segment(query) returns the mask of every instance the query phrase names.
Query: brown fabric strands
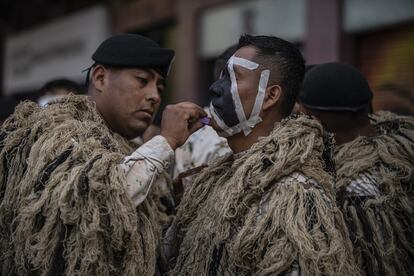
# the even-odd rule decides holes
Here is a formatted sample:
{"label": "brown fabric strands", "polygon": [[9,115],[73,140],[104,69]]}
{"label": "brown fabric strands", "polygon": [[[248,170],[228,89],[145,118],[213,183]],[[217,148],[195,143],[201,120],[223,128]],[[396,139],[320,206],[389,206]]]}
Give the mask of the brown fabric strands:
{"label": "brown fabric strands", "polygon": [[2,252],[0,258],[0,270],[3,275],[154,275],[157,242],[161,235],[157,202],[153,193],[136,210],[125,191],[126,181],[124,173],[118,166],[124,156],[131,153],[133,149],[125,139],[109,130],[96,110],[95,105],[84,96],[72,96],[44,109],[29,101],[18,106],[15,113],[3,125],[0,135],[0,246]]}
{"label": "brown fabric strands", "polygon": [[324,146],[321,124],[303,115],[277,123],[271,135],[262,138],[247,151],[234,160],[221,161],[203,172],[197,177],[194,184],[186,190],[175,220],[168,232],[164,242],[165,256],[174,264],[169,275],[282,275],[298,267],[302,275],[352,275],[357,274],[351,253],[351,247],[341,213],[336,207],[333,192],[333,178],[325,171],[323,158]]}
{"label": "brown fabric strands", "polygon": [[[357,259],[358,265],[364,275],[412,275],[414,268],[414,247],[413,243],[414,235],[413,229],[414,221],[413,181],[414,153],[414,118],[398,116],[388,112],[381,112],[373,115],[372,123],[377,130],[377,135],[370,137],[359,137],[353,141],[340,146],[335,151],[335,160],[337,168],[337,180],[335,188],[338,196],[340,206],[344,215],[354,247],[354,253]],[[355,190],[361,190],[371,185],[372,194],[357,193]],[[353,184],[354,191],[349,190]]]}

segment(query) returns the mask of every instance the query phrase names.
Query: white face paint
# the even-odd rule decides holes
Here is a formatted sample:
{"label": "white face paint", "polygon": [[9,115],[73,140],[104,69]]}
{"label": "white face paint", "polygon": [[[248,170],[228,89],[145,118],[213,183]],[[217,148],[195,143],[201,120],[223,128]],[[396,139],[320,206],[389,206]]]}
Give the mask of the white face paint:
{"label": "white face paint", "polygon": [[212,103],[210,105],[210,111],[212,116],[222,131],[219,135],[225,137],[229,137],[234,135],[243,131],[244,135],[246,136],[250,134],[255,126],[262,121],[259,115],[261,111],[268,82],[270,74],[270,70],[267,69],[262,71],[261,74],[258,87],[258,91],[252,111],[249,118],[246,117],[242,103],[239,96],[236,78],[234,70],[234,64],[250,70],[254,70],[258,68],[259,64],[243,58],[236,57],[233,55],[229,60],[227,65],[231,83],[231,93],[237,116],[239,122],[237,125],[230,127],[222,120],[216,111]]}

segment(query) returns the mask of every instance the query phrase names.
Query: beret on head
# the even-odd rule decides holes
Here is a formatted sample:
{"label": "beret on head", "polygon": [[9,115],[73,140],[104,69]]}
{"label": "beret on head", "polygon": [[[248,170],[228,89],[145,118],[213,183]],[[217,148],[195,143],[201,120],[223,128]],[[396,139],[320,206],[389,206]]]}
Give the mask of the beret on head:
{"label": "beret on head", "polygon": [[100,64],[119,67],[142,68],[152,68],[158,72],[165,78],[167,76],[174,56],[174,51],[170,49],[160,47],[157,43],[143,36],[135,34],[119,34],[111,37],[102,42],[91,57],[95,62]]}
{"label": "beret on head", "polygon": [[299,102],[306,107],[313,110],[330,111],[357,111],[366,107],[372,99],[373,95],[370,89],[367,81],[360,71],[348,64],[336,63],[327,63],[314,66],[306,72],[301,91],[299,95]]}

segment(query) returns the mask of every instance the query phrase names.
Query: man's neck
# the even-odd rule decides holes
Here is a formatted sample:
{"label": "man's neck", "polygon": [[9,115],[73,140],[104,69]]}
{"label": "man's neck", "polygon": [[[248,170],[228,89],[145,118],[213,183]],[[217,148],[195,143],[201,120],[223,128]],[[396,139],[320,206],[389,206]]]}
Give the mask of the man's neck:
{"label": "man's neck", "polygon": [[257,142],[259,136],[254,134],[253,132],[248,135],[249,136],[244,136],[243,132],[240,133],[228,138],[227,139],[229,146],[235,154],[248,150],[253,144]]}
{"label": "man's neck", "polygon": [[[259,137],[268,136],[274,128],[274,124],[282,118],[275,120],[275,115],[269,120],[265,120],[260,123],[254,127],[249,135],[245,136],[243,132],[241,132],[233,136],[227,138],[229,146],[235,154],[248,150],[251,146],[257,142]],[[268,115],[267,118],[271,118]]]}
{"label": "man's neck", "polygon": [[375,135],[376,131],[370,122],[368,118],[363,118],[357,120],[348,122],[344,122],[344,124],[339,124],[335,126],[330,128],[330,129],[335,135],[336,144],[339,145],[352,141],[358,137],[361,136],[369,137]]}

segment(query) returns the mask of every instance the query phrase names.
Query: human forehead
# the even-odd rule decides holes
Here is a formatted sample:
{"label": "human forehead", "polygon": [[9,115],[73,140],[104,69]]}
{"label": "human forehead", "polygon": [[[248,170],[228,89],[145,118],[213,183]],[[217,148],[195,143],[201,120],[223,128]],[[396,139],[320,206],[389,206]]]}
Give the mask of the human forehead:
{"label": "human forehead", "polygon": [[256,62],[257,50],[258,49],[253,46],[246,46],[239,48],[234,54],[234,56],[240,58],[248,60],[254,62]]}
{"label": "human forehead", "polygon": [[121,68],[121,71],[125,72],[123,73],[136,74],[145,74],[155,79],[159,79],[163,80],[164,78],[155,70],[151,68]]}
{"label": "human forehead", "polygon": [[234,54],[234,56],[241,58],[242,58],[253,61],[257,54],[257,48],[256,48],[253,46],[246,46],[239,48]]}
{"label": "human forehead", "polygon": [[231,59],[230,59],[228,64],[232,66],[236,73],[238,72],[251,71],[249,72],[255,71],[260,67],[262,67],[260,63],[261,62],[257,60],[257,50],[258,49],[253,46],[244,46],[237,50]]}

